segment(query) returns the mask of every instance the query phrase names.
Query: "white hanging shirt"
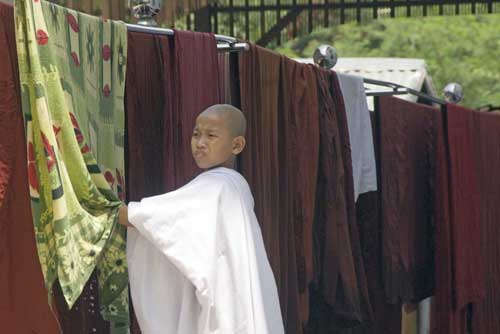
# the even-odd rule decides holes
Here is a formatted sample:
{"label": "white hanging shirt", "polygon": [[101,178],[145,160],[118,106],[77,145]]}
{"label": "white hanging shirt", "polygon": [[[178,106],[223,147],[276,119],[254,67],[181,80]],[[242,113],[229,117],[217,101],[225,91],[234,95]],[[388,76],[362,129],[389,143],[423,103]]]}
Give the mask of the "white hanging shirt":
{"label": "white hanging shirt", "polygon": [[127,253],[132,300],[139,324],[144,334],[283,334],[284,330],[275,279],[268,261],[260,229],[254,211],[254,201],[246,180],[236,171],[222,167],[204,172],[182,188],[172,192],[129,203],[129,221],[135,228],[128,228]]}
{"label": "white hanging shirt", "polygon": [[377,180],[376,165],[372,129],[367,101],[362,78],[347,74],[337,73],[339,80],[346,110],[351,150],[355,197],[356,201],[360,194],[377,190]]}

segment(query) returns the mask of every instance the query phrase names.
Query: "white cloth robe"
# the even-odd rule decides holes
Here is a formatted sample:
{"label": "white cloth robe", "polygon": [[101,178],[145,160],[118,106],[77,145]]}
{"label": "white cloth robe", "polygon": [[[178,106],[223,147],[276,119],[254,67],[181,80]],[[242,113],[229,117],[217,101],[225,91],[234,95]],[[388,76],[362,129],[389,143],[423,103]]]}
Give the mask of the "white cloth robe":
{"label": "white cloth robe", "polygon": [[127,255],[132,299],[138,322],[144,334],[280,334],[284,331],[276,284],[265,250],[260,228],[254,212],[254,201],[246,180],[236,171],[222,167],[204,172],[182,188],[172,192],[129,203],[129,221],[136,228],[128,228]]}
{"label": "white cloth robe", "polygon": [[351,152],[355,197],[357,201],[359,194],[377,190],[377,177],[375,156],[371,121],[362,77],[339,73],[338,76],[346,110],[348,127],[351,148]]}

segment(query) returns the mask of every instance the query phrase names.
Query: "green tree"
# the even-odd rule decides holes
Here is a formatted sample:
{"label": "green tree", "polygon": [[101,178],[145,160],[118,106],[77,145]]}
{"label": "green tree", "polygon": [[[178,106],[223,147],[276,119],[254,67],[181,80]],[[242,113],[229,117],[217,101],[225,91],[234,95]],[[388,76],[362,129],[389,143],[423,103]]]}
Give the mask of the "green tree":
{"label": "green tree", "polygon": [[388,57],[421,58],[425,59],[437,90],[441,92],[445,84],[451,82],[458,82],[464,86],[464,96],[463,105],[474,108],[487,104],[500,105],[500,15],[472,15],[418,18],[384,19],[361,25],[352,23],[318,31],[287,43],[276,50],[291,57],[311,57],[316,47],[323,43],[334,45],[341,57]]}

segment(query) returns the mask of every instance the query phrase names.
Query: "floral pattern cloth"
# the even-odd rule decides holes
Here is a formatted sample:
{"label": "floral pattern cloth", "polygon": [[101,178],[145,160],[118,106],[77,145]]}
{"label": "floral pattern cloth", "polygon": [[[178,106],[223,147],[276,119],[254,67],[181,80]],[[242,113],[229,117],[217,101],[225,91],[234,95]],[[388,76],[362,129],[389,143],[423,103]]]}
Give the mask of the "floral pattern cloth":
{"label": "floral pattern cloth", "polygon": [[22,94],[22,102],[28,149],[28,174],[38,255],[49,295],[54,282],[58,279],[69,308],[74,304],[93,271],[97,266],[101,312],[105,320],[112,321],[112,333],[129,333],[129,323],[125,229],[117,224],[118,209],[124,196],[124,156],[123,152],[124,134],[124,94],[127,36],[125,23],[105,20],[90,16],[41,0],[16,0],[16,34]]}

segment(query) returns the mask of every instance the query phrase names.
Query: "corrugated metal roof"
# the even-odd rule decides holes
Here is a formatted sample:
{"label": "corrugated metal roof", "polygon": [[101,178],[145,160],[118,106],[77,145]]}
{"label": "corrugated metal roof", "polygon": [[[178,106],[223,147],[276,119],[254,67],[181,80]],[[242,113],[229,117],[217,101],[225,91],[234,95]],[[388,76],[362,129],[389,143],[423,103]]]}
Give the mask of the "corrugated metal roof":
{"label": "corrugated metal roof", "polygon": [[[416,90],[425,92],[430,95],[436,96],[436,92],[433,85],[432,80],[428,72],[426,64],[423,59],[402,58],[339,58],[333,70],[342,73],[346,73],[372,79],[386,81],[402,85]],[[415,102],[418,98],[413,95],[399,95],[396,97]],[[368,88],[376,90],[391,90],[388,88],[371,85],[364,85]],[[305,63],[313,63],[313,58],[298,58],[294,60]],[[368,97],[369,108],[373,111],[373,98]]]}

